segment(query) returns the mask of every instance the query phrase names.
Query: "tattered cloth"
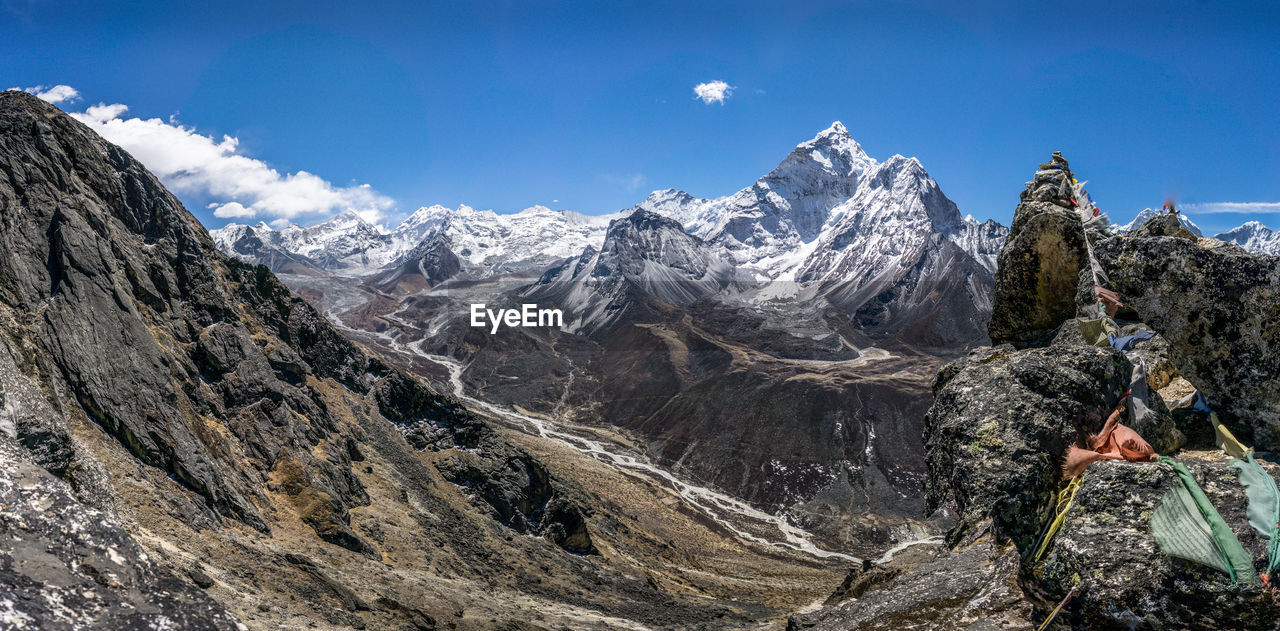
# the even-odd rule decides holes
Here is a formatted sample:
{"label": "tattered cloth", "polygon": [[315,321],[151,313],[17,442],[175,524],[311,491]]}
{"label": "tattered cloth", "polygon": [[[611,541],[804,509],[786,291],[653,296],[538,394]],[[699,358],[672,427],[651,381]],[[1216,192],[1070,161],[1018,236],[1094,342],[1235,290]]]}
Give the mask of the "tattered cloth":
{"label": "tattered cloth", "polygon": [[1090,463],[1102,460],[1125,460],[1131,462],[1149,462],[1157,457],[1156,452],[1137,432],[1118,422],[1121,408],[1117,408],[1108,418],[1101,432],[1086,438],[1087,449],[1072,445],[1066,454],[1063,468],[1065,477],[1069,479],[1080,475]]}

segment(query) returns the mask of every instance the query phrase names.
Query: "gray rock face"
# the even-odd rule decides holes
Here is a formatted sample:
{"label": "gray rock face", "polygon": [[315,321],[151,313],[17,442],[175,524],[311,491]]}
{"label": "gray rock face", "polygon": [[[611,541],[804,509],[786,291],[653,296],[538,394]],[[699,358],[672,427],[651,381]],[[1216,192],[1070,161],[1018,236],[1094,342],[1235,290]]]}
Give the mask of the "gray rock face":
{"label": "gray rock face", "polygon": [[[1031,568],[1033,590],[1045,599],[1045,606],[1062,599],[1078,581],[1081,586],[1060,623],[1078,628],[1276,629],[1280,616],[1280,601],[1258,585],[1233,584],[1226,574],[1207,567],[1164,556],[1150,535],[1150,516],[1172,484],[1181,484],[1170,466],[1160,463],[1097,462],[1089,466],[1074,502],[1041,565]],[[1266,545],[1248,524],[1244,491],[1223,454],[1184,454],[1178,460],[1187,465],[1217,510],[1258,563],[1265,563]],[[1267,463],[1265,468],[1275,476],[1280,469]]]}
{"label": "gray rock face", "polygon": [[944,368],[934,383],[935,401],[926,417],[925,444],[930,476],[927,483],[929,508],[936,508],[953,498],[961,518],[975,524],[990,517],[996,534],[1024,546],[1030,545],[1050,514],[1061,475],[1062,458],[1069,446],[1098,430],[1129,385],[1129,367],[1122,354],[1108,347],[1065,346],[1021,351],[1004,348],[981,350]]}
{"label": "gray rock face", "polygon": [[1025,199],[1017,208],[1009,237],[998,258],[993,309],[988,331],[993,345],[1005,343],[1027,345],[1045,342],[1064,320],[1075,315],[1076,307],[1074,296],[1081,270],[1087,269],[1088,257],[1084,229],[1075,212],[1050,202]]}
{"label": "gray rock face", "polygon": [[[299,370],[336,379],[365,392],[387,368],[367,358],[265,273],[217,254],[206,232],[159,183],[126,153],[92,135],[75,121],[42,102],[11,92],[0,96],[0,239],[4,250],[0,263],[0,308],[13,319],[6,332],[31,344],[20,369],[43,383],[52,398],[72,401],[68,415],[83,415],[115,438],[142,462],[161,469],[206,501],[212,522],[226,516],[263,531],[269,529],[261,511],[266,504],[260,478],[283,460],[298,460],[320,496],[315,520],[326,530],[344,530],[348,509],[368,501],[346,458],[311,458],[309,449],[333,438],[335,423],[312,388],[300,382]],[[51,448],[43,438],[57,433],[43,430],[36,435],[23,430],[17,437],[38,450]]]}
{"label": "gray rock face", "polygon": [[1206,248],[1191,240],[1165,237],[1112,239],[1101,241],[1094,251],[1128,307],[1172,346],[1172,355],[1181,374],[1197,386],[1242,440],[1260,450],[1280,451],[1280,257],[1249,254],[1235,247]]}
{"label": "gray rock face", "polygon": [[447,235],[440,234],[417,245],[391,268],[372,277],[368,282],[372,285],[385,291],[401,290],[414,291],[432,287],[453,277],[462,271],[462,263],[451,249]]}
{"label": "gray rock face", "polygon": [[176,628],[204,631],[244,629],[241,624],[205,593],[152,560],[130,536],[108,516],[77,501],[65,483],[57,479],[29,459],[24,449],[7,436],[0,435],[0,627],[7,629],[39,629],[49,631],[68,631],[86,629],[111,629],[119,631],[157,631]]}

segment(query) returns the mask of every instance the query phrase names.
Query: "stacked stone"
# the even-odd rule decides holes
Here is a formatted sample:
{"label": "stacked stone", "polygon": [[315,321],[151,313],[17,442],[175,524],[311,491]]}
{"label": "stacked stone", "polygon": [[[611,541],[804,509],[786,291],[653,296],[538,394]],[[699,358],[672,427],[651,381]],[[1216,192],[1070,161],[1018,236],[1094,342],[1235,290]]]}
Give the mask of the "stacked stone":
{"label": "stacked stone", "polygon": [[1058,151],[1053,153],[1050,161],[1039,165],[1039,169],[1035,174],[1034,179],[1026,183],[1026,189],[1021,196],[1021,201],[1044,201],[1069,209],[1074,209],[1078,206],[1075,196],[1074,179],[1066,159]]}

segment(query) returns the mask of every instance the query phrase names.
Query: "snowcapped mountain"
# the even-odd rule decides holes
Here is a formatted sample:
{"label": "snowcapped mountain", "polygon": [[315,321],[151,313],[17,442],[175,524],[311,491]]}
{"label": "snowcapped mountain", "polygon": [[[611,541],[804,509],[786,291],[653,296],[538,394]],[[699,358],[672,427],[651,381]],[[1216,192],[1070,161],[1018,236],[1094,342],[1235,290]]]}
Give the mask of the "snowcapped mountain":
{"label": "snowcapped mountain", "polygon": [[462,271],[462,262],[452,250],[450,238],[444,233],[438,231],[419,243],[387,269],[370,277],[368,283],[386,292],[411,293],[433,287],[455,276]]}
{"label": "snowcapped mountain", "polygon": [[[635,298],[635,291],[671,304],[685,304],[714,293],[723,301],[752,305],[807,304],[815,314],[828,304],[856,314],[859,325],[887,332],[924,318],[930,322],[929,343],[945,345],[978,338],[989,305],[995,259],[1008,230],[993,221],[982,224],[962,216],[916,159],[894,156],[881,164],[867,155],[838,122],[792,152],[778,167],[746,189],[724,198],[707,201],[673,189],[655,192],[631,210],[627,219],[614,222],[600,251],[594,247],[543,276],[534,294],[560,297],[565,308],[580,315],[576,326],[588,332],[615,320],[625,298]],[[610,252],[625,252],[626,267],[604,264]],[[669,233],[682,230],[688,238],[672,238]]]}
{"label": "snowcapped mountain", "polygon": [[373,272],[392,262],[388,246],[391,242],[390,236],[383,230],[368,222],[351,210],[309,227],[289,226],[282,230],[275,230],[263,222],[253,226],[230,224],[221,229],[210,231],[215,243],[224,253],[249,262],[266,264],[276,271],[283,271],[276,263],[287,262],[352,275],[361,275]]}
{"label": "snowcapped mountain", "polygon": [[697,216],[711,200],[695,197],[683,191],[675,189],[666,189],[652,192],[647,198],[627,211],[623,211],[622,215],[628,215],[640,210],[644,210],[668,217],[678,222],[688,231],[692,234],[697,233],[690,227],[697,220]]}
{"label": "snowcapped mountain", "polygon": [[[993,221],[982,224],[963,216],[916,159],[896,155],[881,163],[867,154],[840,122],[836,122],[790,152],[774,169],[746,188],[725,197],[706,200],[675,189],[657,190],[632,208],[612,215],[589,216],[537,206],[512,214],[432,206],[420,208],[393,230],[375,227],[349,212],[309,228],[290,227],[277,232],[262,224],[254,227],[231,225],[214,232],[219,248],[251,261],[298,264],[288,256],[344,276],[363,276],[382,290],[413,293],[457,276],[478,279],[514,274],[540,275],[538,291],[557,296],[583,315],[582,326],[589,330],[610,320],[621,296],[642,295],[680,305],[733,281],[732,301],[755,304],[818,301],[860,314],[861,322],[882,327],[909,315],[938,322],[940,344],[972,338],[990,298],[995,259],[1008,230]],[[951,314],[940,319],[930,315],[940,309]]]}
{"label": "snowcapped mountain", "polygon": [[373,225],[350,212],[307,228],[292,226],[277,231],[262,223],[255,226],[232,224],[211,232],[220,249],[233,256],[252,262],[266,262],[250,241],[236,247],[250,233],[260,242],[313,261],[317,266],[343,276],[367,276],[391,267],[400,267],[419,245],[438,235],[447,236],[451,250],[474,275],[482,277],[545,267],[580,252],[588,244],[601,244],[610,220],[621,215],[587,216],[571,211],[555,211],[542,206],[535,206],[513,214],[499,214],[489,210],[479,211],[464,205],[455,210],[435,205],[418,209],[392,231]]}
{"label": "snowcapped mountain", "polygon": [[[1141,226],[1153,217],[1158,215],[1160,211],[1150,208],[1146,208],[1137,215],[1134,220],[1129,223],[1122,226],[1117,226],[1117,231],[1122,234],[1126,234],[1136,229]],[[1201,229],[1184,213],[1179,213],[1178,216],[1180,223],[1191,232],[1198,237],[1203,236]]]}
{"label": "snowcapped mountain", "polygon": [[[610,221],[619,215],[587,216],[571,211],[557,211],[541,206],[535,206],[513,214],[498,214],[492,211],[476,211],[464,205],[447,215],[438,231],[449,238],[451,250],[477,275],[482,276],[531,270],[538,271],[565,258],[576,255],[589,245],[600,246]],[[394,232],[401,233],[403,225]]]}
{"label": "snowcapped mountain", "polygon": [[529,299],[549,301],[566,309],[576,317],[566,327],[571,331],[593,331],[617,321],[629,308],[650,298],[674,305],[686,305],[716,293],[731,282],[735,266],[718,256],[717,249],[708,247],[702,239],[687,233],[678,221],[649,210],[639,209],[628,216],[611,222],[601,249],[588,246],[582,253],[547,271],[524,295]]}
{"label": "snowcapped mountain", "polygon": [[1250,221],[1238,227],[1215,236],[1216,239],[1236,244],[1248,251],[1257,254],[1263,254],[1280,255],[1280,232],[1273,231],[1258,221]]}
{"label": "snowcapped mountain", "polygon": [[750,186],[732,195],[714,200],[700,200],[678,192],[664,192],[671,203],[653,204],[649,209],[671,216],[681,222],[689,232],[725,249],[737,263],[756,265],[783,252],[790,252],[817,239],[831,219],[834,208],[854,196],[863,173],[877,165],[852,138],[843,124],[836,122],[812,139],[796,147],[777,167]]}
{"label": "snowcapped mountain", "polygon": [[680,221],[688,232],[723,250],[726,258],[757,273],[762,280],[813,282],[858,267],[856,260],[879,258],[864,256],[867,251],[895,257],[910,243],[921,244],[925,235],[940,234],[992,270],[1005,233],[994,221],[983,225],[962,216],[916,159],[894,156],[883,164],[868,156],[839,121],[797,147],[773,170],[751,186],[729,196],[713,200],[700,199],[676,190],[657,191],[631,210],[645,209]]}

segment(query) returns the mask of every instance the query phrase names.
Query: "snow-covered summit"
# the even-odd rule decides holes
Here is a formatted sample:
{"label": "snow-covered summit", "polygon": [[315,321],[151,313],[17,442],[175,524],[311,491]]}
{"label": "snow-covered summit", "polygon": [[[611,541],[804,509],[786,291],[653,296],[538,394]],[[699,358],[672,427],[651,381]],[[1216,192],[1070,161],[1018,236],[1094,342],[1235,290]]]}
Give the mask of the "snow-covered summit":
{"label": "snow-covered summit", "polygon": [[1250,252],[1258,254],[1280,255],[1280,232],[1271,230],[1259,221],[1249,221],[1244,224],[1233,229],[1216,235],[1215,238],[1238,245]]}

